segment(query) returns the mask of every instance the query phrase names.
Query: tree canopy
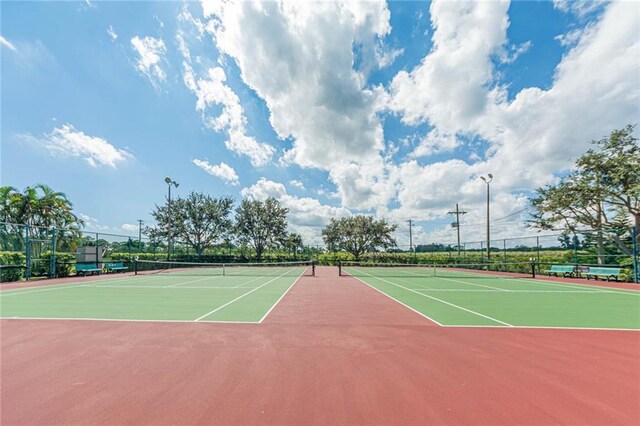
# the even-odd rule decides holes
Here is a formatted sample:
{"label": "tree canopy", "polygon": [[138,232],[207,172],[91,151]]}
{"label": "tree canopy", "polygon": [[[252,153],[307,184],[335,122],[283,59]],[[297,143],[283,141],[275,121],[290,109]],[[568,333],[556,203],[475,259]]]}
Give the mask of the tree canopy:
{"label": "tree canopy", "polygon": [[[233,204],[233,199],[229,197],[215,198],[202,193],[191,192],[187,197],[172,199],[171,204],[171,222],[172,236],[192,247],[198,255],[203,254],[205,248],[223,240],[231,231],[232,223],[229,217]],[[160,240],[168,237],[168,226],[169,212],[168,203],[157,207],[151,213],[157,224],[146,229],[145,233],[154,240]]]}
{"label": "tree canopy", "polygon": [[[583,228],[596,229],[612,238],[625,253],[629,253],[629,248],[623,243],[622,238],[627,232],[621,229],[633,226],[640,227],[640,146],[634,134],[635,126],[629,125],[622,129],[614,130],[608,137],[592,141],[593,147],[577,160],[574,169],[557,183],[538,188],[535,197],[530,200],[534,211],[529,225],[546,230],[561,227],[573,232]],[[602,251],[602,237],[598,244],[600,254]]]}
{"label": "tree canopy", "polygon": [[287,240],[287,224],[286,217],[289,211],[286,207],[284,207],[275,199],[270,197],[263,201],[259,200],[244,199],[236,210],[236,219],[234,229],[237,237],[241,244],[247,244],[255,250],[256,254],[256,258],[259,262],[263,253],[266,249],[274,248],[282,246],[283,242]]}
{"label": "tree canopy", "polygon": [[388,223],[385,219],[377,220],[370,216],[359,215],[349,217],[340,219],[332,219],[322,232],[322,237],[329,249],[335,251],[342,250],[352,254],[357,259],[366,252],[381,249],[385,249],[396,246],[396,242],[391,235],[396,229],[397,225]]}
{"label": "tree canopy", "polygon": [[73,205],[65,193],[55,191],[49,186],[42,184],[36,185],[27,187],[21,192],[10,186],[0,187],[0,221],[21,224],[27,224],[33,226],[67,228],[80,228],[84,222],[73,213]]}

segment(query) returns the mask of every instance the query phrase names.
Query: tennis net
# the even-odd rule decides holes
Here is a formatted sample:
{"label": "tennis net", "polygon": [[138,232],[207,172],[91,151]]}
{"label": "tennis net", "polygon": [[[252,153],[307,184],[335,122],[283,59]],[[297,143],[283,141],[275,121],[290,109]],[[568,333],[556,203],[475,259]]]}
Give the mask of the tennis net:
{"label": "tennis net", "polygon": [[437,264],[433,265],[419,264],[381,263],[366,262],[344,261],[339,264],[339,276],[372,277],[431,278],[479,278],[483,279],[494,278],[536,278],[535,264],[528,262],[500,263],[454,264]]}
{"label": "tennis net", "polygon": [[311,276],[315,276],[315,264],[311,261],[285,262],[255,263],[211,263],[189,262],[163,261],[137,260],[135,263],[135,275],[142,275],[165,274],[175,275],[196,276],[278,276],[282,275],[293,276],[304,275]]}

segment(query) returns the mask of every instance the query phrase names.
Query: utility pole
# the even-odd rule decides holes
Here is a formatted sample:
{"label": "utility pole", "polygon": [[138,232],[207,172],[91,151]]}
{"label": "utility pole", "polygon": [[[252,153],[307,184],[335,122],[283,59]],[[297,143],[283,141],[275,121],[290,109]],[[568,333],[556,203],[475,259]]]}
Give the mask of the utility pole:
{"label": "utility pole", "polygon": [[412,235],[412,231],[413,221],[414,220],[410,219],[406,221],[409,225],[410,246],[410,252],[413,252]]}
{"label": "utility pole", "polygon": [[460,257],[461,246],[460,243],[460,215],[463,215],[467,213],[466,211],[460,211],[459,208],[458,203],[456,203],[456,210],[447,212],[447,214],[455,214],[456,216],[456,221],[452,223],[452,227],[457,228],[457,242],[458,260]]}

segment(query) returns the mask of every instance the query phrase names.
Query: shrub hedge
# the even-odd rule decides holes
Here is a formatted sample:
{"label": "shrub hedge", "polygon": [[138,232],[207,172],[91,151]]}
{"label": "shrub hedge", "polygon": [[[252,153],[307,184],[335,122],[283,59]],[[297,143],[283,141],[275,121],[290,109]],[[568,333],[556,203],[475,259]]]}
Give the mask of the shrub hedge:
{"label": "shrub hedge", "polygon": [[0,252],[0,265],[5,266],[14,265],[23,267],[20,268],[12,267],[0,269],[0,282],[5,282],[18,281],[24,278],[24,275],[26,263],[26,257],[24,254],[17,252]]}

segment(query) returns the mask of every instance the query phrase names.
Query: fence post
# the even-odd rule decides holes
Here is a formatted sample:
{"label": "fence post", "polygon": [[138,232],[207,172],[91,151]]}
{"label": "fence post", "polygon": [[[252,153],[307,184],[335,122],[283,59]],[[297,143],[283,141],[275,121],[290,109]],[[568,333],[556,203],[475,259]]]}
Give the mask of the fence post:
{"label": "fence post", "polygon": [[636,283],[640,283],[640,274],[638,258],[640,256],[638,244],[637,239],[638,241],[638,227],[634,226],[632,228],[633,255],[633,259],[634,281]]}
{"label": "fence post", "polygon": [[577,266],[579,264],[578,255],[578,243],[579,241],[577,236],[574,232],[573,246],[574,244],[574,262]]}
{"label": "fence post", "polygon": [[536,247],[537,255],[536,253],[537,261],[538,262],[540,262],[540,247],[539,236],[536,236]]}
{"label": "fence post", "polygon": [[503,256],[505,264],[507,261],[507,252],[506,239],[503,239],[503,251],[504,255]]}
{"label": "fence post", "polygon": [[31,258],[30,235],[30,227],[27,223],[25,226],[25,251],[26,265],[25,276],[26,280],[30,280],[32,270],[31,269]]}
{"label": "fence post", "polygon": [[56,268],[56,251],[57,239],[56,228],[52,228],[51,243],[50,267],[49,277],[51,278],[55,278],[57,277]]}

